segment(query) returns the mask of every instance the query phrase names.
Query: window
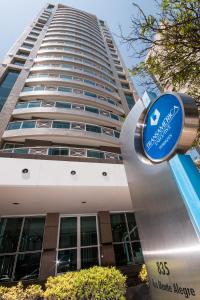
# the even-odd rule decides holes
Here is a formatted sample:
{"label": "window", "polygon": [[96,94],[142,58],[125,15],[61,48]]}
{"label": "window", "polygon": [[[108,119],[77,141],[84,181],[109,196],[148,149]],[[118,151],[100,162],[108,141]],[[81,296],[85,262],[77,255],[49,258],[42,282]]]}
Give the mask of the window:
{"label": "window", "polygon": [[124,83],[121,82],[121,84],[122,88],[129,89],[130,88],[129,85],[130,84]]}
{"label": "window", "polygon": [[71,104],[69,103],[60,102],[56,102],[56,105],[55,106],[59,108],[71,109]]}
{"label": "window", "polygon": [[69,154],[69,149],[67,148],[49,148],[48,155],[58,156],[62,155],[60,156],[68,156]]}
{"label": "window", "polygon": [[130,94],[125,94],[125,98],[126,98],[129,109],[131,110],[135,103],[133,96]]}
{"label": "window", "polygon": [[72,92],[72,89],[70,88],[62,87],[58,87],[58,91],[65,92]]}
{"label": "window", "polygon": [[0,111],[1,111],[6,101],[8,96],[9,96],[10,92],[14,85],[19,75],[19,72],[14,70],[8,70],[4,77],[0,83]]}
{"label": "window", "polygon": [[91,150],[87,150],[87,157],[100,159],[104,159],[105,157],[104,158],[104,153],[99,151]]}
{"label": "window", "polygon": [[12,62],[13,65],[22,66],[24,66],[25,62],[25,60],[17,59],[15,58]]}
{"label": "window", "polygon": [[17,217],[13,218],[1,218],[0,223],[0,263],[1,267],[0,272],[0,281],[8,281],[37,279],[39,274],[39,270],[42,247],[44,227],[45,221],[45,217]]}
{"label": "window", "polygon": [[95,265],[99,265],[99,245],[97,231],[97,223],[96,216],[71,216],[67,217],[62,217],[60,221],[60,228],[59,245],[57,261],[57,273],[60,273],[68,271],[73,271],[82,268],[88,268]]}
{"label": "window", "polygon": [[85,106],[85,111],[86,111],[98,114],[99,112],[99,110],[97,108],[89,106]]}
{"label": "window", "polygon": [[22,122],[12,122],[8,124],[7,129],[7,130],[11,130],[20,129]]}
{"label": "window", "polygon": [[89,124],[86,124],[86,131],[96,132],[97,133],[101,133],[101,127]]}
{"label": "window", "polygon": [[112,213],[111,216],[111,222],[113,241],[114,251],[115,253],[116,265],[120,266],[121,265],[126,265],[132,263],[142,263],[143,259],[140,242],[136,223],[134,213]]}
{"label": "window", "polygon": [[29,103],[23,102],[19,102],[21,103],[17,103],[16,108],[16,109],[27,108],[28,104]]}
{"label": "window", "polygon": [[28,57],[29,55],[29,53],[19,50],[17,53],[17,55],[25,57]]}
{"label": "window", "polygon": [[97,98],[97,95],[93,93],[85,91],[84,93],[85,95],[90,97]]}
{"label": "window", "polygon": [[68,122],[57,121],[53,121],[52,129],[53,128],[62,128],[65,129],[63,128],[69,129],[70,127],[70,123]]}
{"label": "window", "polygon": [[32,49],[33,47],[34,46],[26,43],[24,43],[23,42],[22,47],[28,49]]}
{"label": "window", "polygon": [[25,121],[22,123],[22,127],[20,128],[24,129],[35,128],[35,126],[36,122],[34,121]]}

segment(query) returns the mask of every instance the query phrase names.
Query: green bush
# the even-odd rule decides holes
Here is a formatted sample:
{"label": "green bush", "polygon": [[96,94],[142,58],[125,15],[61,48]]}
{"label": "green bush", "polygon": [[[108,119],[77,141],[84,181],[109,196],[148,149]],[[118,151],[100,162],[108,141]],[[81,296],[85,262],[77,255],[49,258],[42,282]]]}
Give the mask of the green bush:
{"label": "green bush", "polygon": [[11,286],[13,287],[8,288],[1,286],[0,287],[0,300],[37,300],[38,298],[43,296],[43,292],[40,286],[38,285],[31,285],[25,289],[20,281],[16,286]]}
{"label": "green bush", "polygon": [[46,284],[46,291],[44,292],[44,296],[46,300],[75,300],[79,299],[82,300],[91,299],[95,300],[99,299],[110,300],[123,300],[125,299],[124,295],[126,291],[126,277],[121,274],[118,270],[113,267],[112,268],[102,267],[97,267],[97,266],[86,270],[82,270],[78,272],[71,272],[61,275],[54,277],[49,278]]}
{"label": "green bush", "polygon": [[89,269],[83,270],[76,272],[70,272],[60,275],[56,277],[49,277],[46,283],[44,293],[39,285],[31,285],[26,288],[24,288],[21,282],[16,285],[9,288],[5,287],[0,287],[0,300],[36,300],[40,299],[47,300],[99,300],[97,299],[106,300],[125,300],[124,296],[126,291],[126,277],[121,274],[120,271],[115,268],[101,267],[96,266]]}

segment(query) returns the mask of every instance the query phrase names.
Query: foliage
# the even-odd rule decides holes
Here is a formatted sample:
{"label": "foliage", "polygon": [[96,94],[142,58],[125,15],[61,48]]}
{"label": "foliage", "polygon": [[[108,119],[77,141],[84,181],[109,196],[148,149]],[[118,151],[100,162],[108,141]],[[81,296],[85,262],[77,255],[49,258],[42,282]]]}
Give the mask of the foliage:
{"label": "foliage", "polygon": [[143,264],[140,271],[139,276],[140,280],[143,282],[148,283],[148,276],[147,269],[145,264]]}
{"label": "foliage", "polygon": [[[161,91],[168,87],[172,86],[174,91],[178,91],[185,88],[185,92],[192,96],[197,100],[200,100],[200,42],[200,0],[163,0],[159,3],[155,0],[158,10],[154,15],[146,15],[142,9],[136,4],[132,3],[137,10],[137,14],[134,15],[131,20],[131,33],[125,37],[121,31],[121,36],[124,42],[128,43],[132,50],[134,56],[140,59],[140,63],[132,70],[133,75],[139,74],[144,79],[144,74],[148,73],[155,77],[159,83]],[[148,79],[143,82],[147,87],[153,82]]]}
{"label": "foliage", "polygon": [[30,286],[25,289],[20,281],[16,286],[13,286],[9,288],[1,286],[0,289],[0,300],[36,300],[39,298],[37,297],[42,297],[43,293],[43,292],[40,286],[38,285],[32,285]]}
{"label": "foliage", "polygon": [[108,300],[125,300],[124,296],[126,291],[126,277],[120,273],[120,271],[113,267],[112,268],[95,266],[89,269],[78,271],[80,272],[68,272],[64,274],[60,275],[56,277],[49,277],[45,285],[46,289],[43,293],[41,286],[37,285],[31,285],[26,288],[25,289],[20,281],[16,286],[9,287],[0,286],[0,300],[37,300],[41,299],[46,300],[90,300],[88,299],[95,300],[101,299]]}
{"label": "foliage", "polygon": [[125,299],[124,295],[126,291],[126,287],[125,283],[126,279],[119,271],[114,268],[98,267],[97,266],[86,270],[82,270],[78,272],[69,272],[65,274],[54,277],[49,278],[46,284],[46,290],[44,294],[46,300],[52,300],[56,299],[61,300],[67,299],[71,300],[80,299],[99,299],[110,300],[114,299],[123,300]]}

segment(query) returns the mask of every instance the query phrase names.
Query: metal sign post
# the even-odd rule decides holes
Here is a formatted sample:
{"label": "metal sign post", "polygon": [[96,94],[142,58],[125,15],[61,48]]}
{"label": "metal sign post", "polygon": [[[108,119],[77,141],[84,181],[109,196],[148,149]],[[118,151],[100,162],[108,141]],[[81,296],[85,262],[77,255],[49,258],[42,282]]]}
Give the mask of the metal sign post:
{"label": "metal sign post", "polygon": [[[193,201],[192,205],[186,205],[187,199],[183,199],[183,195],[178,184],[170,165],[173,156],[179,153],[185,153],[192,144],[196,136],[199,121],[197,108],[193,99],[186,95],[174,93],[164,93],[159,97],[146,109],[141,101],[137,102],[129,114],[124,124],[121,135],[122,152],[130,191],[141,241],[145,262],[147,266],[152,297],[153,300],[189,299],[200,300],[200,242],[199,238],[200,228],[194,225],[193,215],[190,211],[190,207],[195,208],[196,212],[200,217],[200,200],[197,195]],[[200,181],[198,186],[195,180],[195,189],[200,188]]]}

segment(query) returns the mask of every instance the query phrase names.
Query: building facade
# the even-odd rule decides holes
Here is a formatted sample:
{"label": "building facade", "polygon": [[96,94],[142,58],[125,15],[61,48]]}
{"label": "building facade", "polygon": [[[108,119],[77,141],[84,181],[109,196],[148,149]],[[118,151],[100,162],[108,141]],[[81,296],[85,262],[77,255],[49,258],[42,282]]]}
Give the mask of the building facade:
{"label": "building facade", "polygon": [[141,248],[120,150],[119,139],[121,126],[125,117],[138,98],[137,94],[109,29],[105,22],[90,14],[67,6],[47,4],[9,51],[0,68],[0,218],[0,282],[12,282],[20,280],[45,280],[48,276],[97,265],[136,266],[142,262]]}

